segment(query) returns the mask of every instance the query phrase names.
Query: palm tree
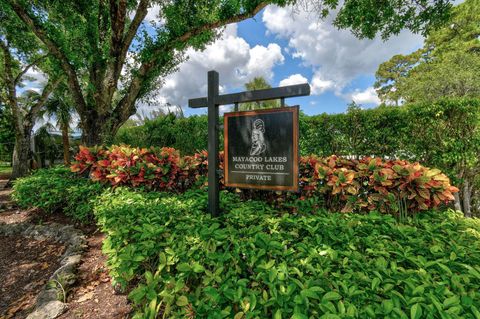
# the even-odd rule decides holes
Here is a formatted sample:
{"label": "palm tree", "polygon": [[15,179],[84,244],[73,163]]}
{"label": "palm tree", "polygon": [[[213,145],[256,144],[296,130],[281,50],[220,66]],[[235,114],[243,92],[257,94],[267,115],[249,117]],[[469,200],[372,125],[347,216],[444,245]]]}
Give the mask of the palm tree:
{"label": "palm tree", "polygon": [[[240,104],[240,110],[243,111],[261,109],[280,107],[280,104],[278,100],[271,100],[267,101],[260,101],[244,103]],[[245,84],[246,90],[250,91],[263,89],[267,89],[271,88],[271,86],[264,77],[255,77],[250,81]]]}
{"label": "palm tree", "polygon": [[56,125],[60,128],[62,135],[63,152],[64,164],[69,166],[70,162],[70,145],[69,136],[70,124],[72,120],[72,115],[74,111],[73,103],[71,103],[70,98],[67,93],[67,90],[62,86],[60,89],[55,91],[54,93],[47,101],[44,108],[44,113],[49,117],[54,117],[57,121]]}

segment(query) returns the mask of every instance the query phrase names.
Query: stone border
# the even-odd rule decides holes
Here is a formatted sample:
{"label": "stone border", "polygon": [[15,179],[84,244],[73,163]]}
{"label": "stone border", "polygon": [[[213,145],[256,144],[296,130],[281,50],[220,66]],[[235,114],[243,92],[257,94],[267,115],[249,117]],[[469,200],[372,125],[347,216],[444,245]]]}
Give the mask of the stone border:
{"label": "stone border", "polygon": [[[53,319],[58,317],[65,311],[67,307],[66,303],[58,300],[58,292],[64,293],[74,282],[76,277],[75,271],[81,260],[81,253],[86,247],[86,239],[82,232],[76,229],[71,225],[65,225],[54,223],[46,225],[37,225],[26,222],[15,224],[0,224],[0,234],[8,236],[11,235],[19,235],[37,240],[41,240],[52,239],[65,245],[66,249],[61,258],[60,266],[52,275],[37,297],[34,311],[28,315],[27,319]],[[51,287],[50,283],[55,283],[55,287]]]}

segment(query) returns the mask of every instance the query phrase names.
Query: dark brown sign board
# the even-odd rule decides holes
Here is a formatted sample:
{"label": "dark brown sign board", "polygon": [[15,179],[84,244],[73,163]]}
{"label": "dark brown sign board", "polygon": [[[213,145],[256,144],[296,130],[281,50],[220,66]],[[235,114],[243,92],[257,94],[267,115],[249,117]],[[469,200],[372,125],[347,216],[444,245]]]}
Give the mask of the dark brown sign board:
{"label": "dark brown sign board", "polygon": [[299,107],[295,106],[260,110],[224,113],[225,184],[227,187],[250,188],[267,190],[298,191],[298,143],[299,139],[298,122]]}

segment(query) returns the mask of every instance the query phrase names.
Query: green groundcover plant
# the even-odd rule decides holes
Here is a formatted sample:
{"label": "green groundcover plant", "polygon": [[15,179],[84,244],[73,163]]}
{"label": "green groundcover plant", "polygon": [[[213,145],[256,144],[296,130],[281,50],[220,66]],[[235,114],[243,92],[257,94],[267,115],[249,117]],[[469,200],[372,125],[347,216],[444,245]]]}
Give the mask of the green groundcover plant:
{"label": "green groundcover plant", "polygon": [[45,169],[41,169],[29,176],[16,180],[13,187],[13,198],[21,208],[37,207],[48,213],[62,210],[67,216],[71,217],[75,220],[85,223],[93,221],[93,208],[92,199],[99,195],[105,187],[101,184],[73,175],[68,168],[60,166],[55,168]]}
{"label": "green groundcover plant", "polygon": [[351,214],[329,213],[313,209],[300,200],[296,206],[303,208],[295,214],[284,213],[262,202],[252,201],[242,202],[236,194],[223,192],[221,204],[224,214],[216,219],[206,214],[207,194],[201,190],[191,190],[179,195],[137,191],[123,187],[107,190],[94,201],[95,215],[102,230],[107,236],[103,247],[115,284],[127,289],[135,310],[135,318],[412,318],[480,318],[480,222],[474,219],[465,219],[452,211],[424,213],[400,225],[392,216],[373,212],[368,214]]}

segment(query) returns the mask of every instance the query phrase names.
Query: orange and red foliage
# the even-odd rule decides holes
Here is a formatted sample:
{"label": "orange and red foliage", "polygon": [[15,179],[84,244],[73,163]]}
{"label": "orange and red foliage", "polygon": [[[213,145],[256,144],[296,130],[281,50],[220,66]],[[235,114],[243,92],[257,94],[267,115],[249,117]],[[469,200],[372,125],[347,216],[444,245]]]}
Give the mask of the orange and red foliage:
{"label": "orange and red foliage", "polygon": [[158,152],[142,148],[133,148],[126,146],[113,146],[107,149],[80,147],[80,151],[75,157],[75,161],[71,168],[72,172],[76,172],[80,174],[87,174],[93,181],[108,182],[113,186],[123,185],[136,187],[143,186],[154,189],[174,191],[180,188],[178,184],[182,182],[185,172],[181,165],[181,159],[178,152],[172,148],[163,148]]}
{"label": "orange and red foliage", "polygon": [[[301,158],[299,177],[300,198],[321,197],[328,209],[345,212],[364,212],[374,210],[385,212],[398,212],[400,201],[404,203],[409,211],[416,212],[431,209],[454,200],[453,193],[459,190],[452,186],[448,177],[439,170],[402,160],[386,160],[379,158],[348,159],[334,156],[324,158],[310,156]],[[207,152],[203,151],[192,156],[180,157],[178,152],[172,148],[162,148],[158,151],[124,146],[113,146],[106,149],[81,147],[71,168],[73,172],[88,175],[92,180],[109,183],[113,186],[123,185],[135,187],[141,186],[162,191],[183,191],[190,187],[207,174],[208,167]],[[223,168],[223,153],[220,153],[220,168]]]}
{"label": "orange and red foliage", "polygon": [[454,200],[453,193],[458,192],[457,188],[451,185],[448,177],[439,170],[425,167],[417,163],[413,163],[403,160],[385,160],[378,158],[364,158],[359,160],[347,159],[335,156],[324,158],[310,156],[301,159],[300,179],[302,184],[303,196],[323,196],[329,208],[344,212],[377,210],[383,212],[398,211],[399,202],[404,201],[409,211],[419,211],[431,209]]}

